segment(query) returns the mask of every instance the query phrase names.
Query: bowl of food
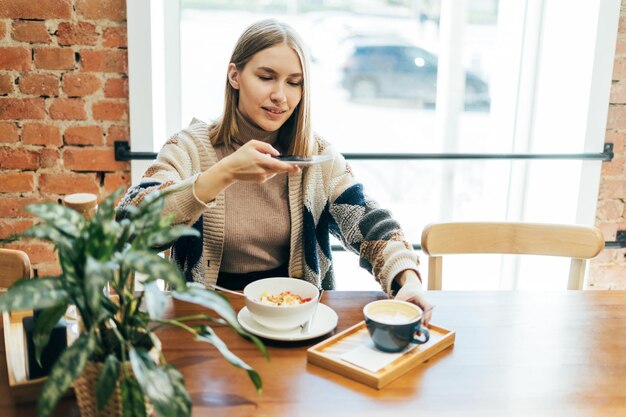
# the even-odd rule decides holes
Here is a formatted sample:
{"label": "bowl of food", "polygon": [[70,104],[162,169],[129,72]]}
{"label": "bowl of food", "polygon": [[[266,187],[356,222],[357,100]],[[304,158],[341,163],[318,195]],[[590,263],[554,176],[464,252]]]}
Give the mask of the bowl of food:
{"label": "bowl of food", "polygon": [[306,323],[312,316],[318,302],[319,289],[314,285],[301,279],[278,277],[258,280],[249,284],[244,288],[245,304],[253,319],[269,329],[283,331],[294,329]]}

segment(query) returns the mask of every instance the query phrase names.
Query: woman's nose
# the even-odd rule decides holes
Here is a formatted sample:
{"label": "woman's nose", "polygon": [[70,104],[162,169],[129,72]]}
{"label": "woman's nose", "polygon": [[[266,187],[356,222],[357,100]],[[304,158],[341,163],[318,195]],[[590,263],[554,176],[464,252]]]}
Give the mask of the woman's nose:
{"label": "woman's nose", "polygon": [[286,96],[282,88],[281,87],[277,87],[271,92],[270,97],[271,101],[277,104],[281,104],[285,102],[286,100]]}

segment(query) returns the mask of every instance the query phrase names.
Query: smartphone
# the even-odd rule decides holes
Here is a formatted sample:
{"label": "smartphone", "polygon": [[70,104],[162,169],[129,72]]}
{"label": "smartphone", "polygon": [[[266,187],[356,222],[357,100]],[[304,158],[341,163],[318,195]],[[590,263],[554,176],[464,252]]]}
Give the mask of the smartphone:
{"label": "smartphone", "polygon": [[301,166],[307,166],[321,163],[332,160],[332,155],[321,155],[307,156],[285,155],[272,156],[276,159],[290,164]]}

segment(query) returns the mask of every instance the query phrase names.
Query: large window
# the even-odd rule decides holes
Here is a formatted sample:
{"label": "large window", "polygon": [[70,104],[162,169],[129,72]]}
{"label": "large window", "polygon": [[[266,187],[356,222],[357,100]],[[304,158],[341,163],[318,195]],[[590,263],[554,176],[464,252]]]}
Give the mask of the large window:
{"label": "large window", "polygon": [[[378,0],[365,2],[314,0],[252,1],[182,0],[175,16],[180,42],[165,52],[166,70],[169,56],[180,56],[178,111],[180,122],[174,131],[196,117],[209,122],[222,112],[226,66],[237,37],[250,23],[270,16],[289,23],[301,33],[312,57],[312,96],[314,129],[343,152],[477,153],[544,152],[570,153],[601,152],[619,7],[618,0],[584,2],[575,6],[565,0]],[[593,224],[600,162],[480,160],[384,161],[351,161],[352,167],[371,195],[395,214],[412,242],[418,243],[425,223],[455,220],[502,220]],[[499,256],[472,263],[462,257],[457,266],[446,263],[448,288],[532,288],[540,284],[531,279],[549,270],[563,279],[552,282],[553,288],[565,288],[567,262],[548,265],[541,259],[522,264]],[[360,272],[353,254],[339,252],[334,255],[340,288],[377,288],[373,281]],[[168,136],[155,137],[153,147],[157,151]],[[164,13],[165,28],[172,13]]]}

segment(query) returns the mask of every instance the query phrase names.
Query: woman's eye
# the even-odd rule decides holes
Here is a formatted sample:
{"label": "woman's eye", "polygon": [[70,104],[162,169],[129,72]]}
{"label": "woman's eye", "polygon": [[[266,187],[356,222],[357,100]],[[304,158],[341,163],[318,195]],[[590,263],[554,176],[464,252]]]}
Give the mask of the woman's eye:
{"label": "woman's eye", "polygon": [[271,77],[265,76],[258,76],[261,80],[268,81],[272,79]]}
{"label": "woman's eye", "polygon": [[302,86],[302,82],[300,81],[296,82],[290,82],[288,83],[289,85],[297,87]]}

